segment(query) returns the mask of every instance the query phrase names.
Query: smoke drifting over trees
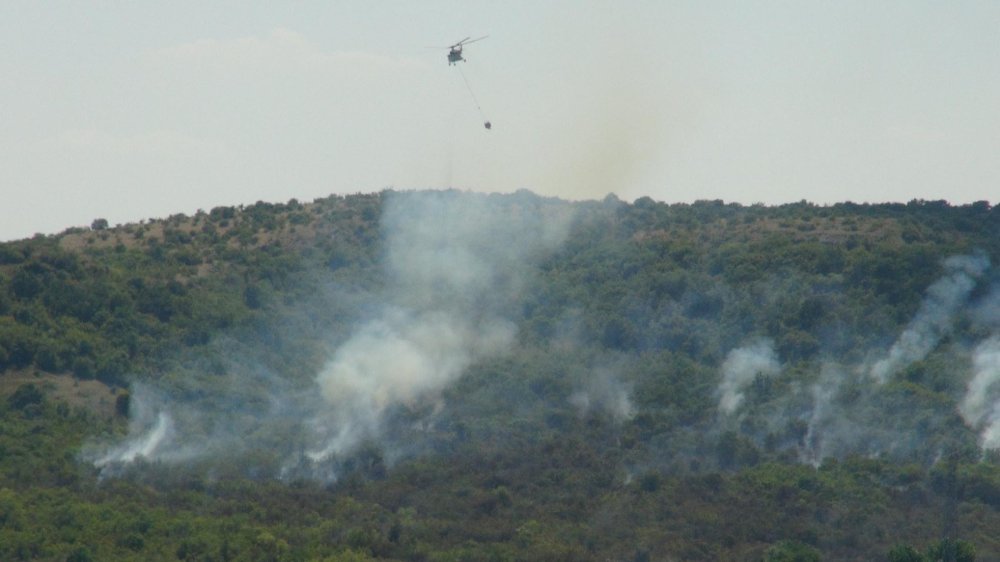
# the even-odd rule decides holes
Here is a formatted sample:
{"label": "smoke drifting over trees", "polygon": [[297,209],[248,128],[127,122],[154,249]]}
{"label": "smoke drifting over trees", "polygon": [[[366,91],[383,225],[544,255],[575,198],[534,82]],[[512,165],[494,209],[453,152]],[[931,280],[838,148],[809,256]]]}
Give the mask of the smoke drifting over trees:
{"label": "smoke drifting over trees", "polygon": [[[314,388],[280,382],[272,373],[247,373],[247,365],[228,356],[233,386],[208,400],[183,401],[182,396],[141,386],[134,389],[130,435],[123,443],[88,453],[97,467],[113,472],[137,460],[173,462],[230,454],[267,446],[276,447],[272,452],[284,458],[282,474],[336,477],[328,465],[355,451],[364,441],[381,442],[387,417],[400,410],[432,413],[441,407],[441,392],[461,376],[473,363],[508,352],[516,339],[516,315],[524,287],[538,262],[562,245],[572,221],[572,206],[524,194],[512,205],[486,197],[449,192],[390,193],[379,224],[384,242],[382,290],[353,296],[361,305],[354,311],[358,323],[347,340],[335,344],[333,354],[315,377]],[[247,404],[235,385],[245,386],[252,380],[267,388],[268,403]],[[603,393],[598,400],[627,414],[627,397]],[[202,373],[179,383],[194,394]],[[294,431],[283,440],[275,438],[275,428]],[[294,311],[285,323],[299,322],[300,313]]]}
{"label": "smoke drifting over trees", "polygon": [[974,349],[972,359],[973,375],[967,386],[967,391],[959,406],[963,418],[970,427],[981,431],[980,442],[983,449],[1000,449],[1000,336],[994,335],[989,339],[978,344]]}
{"label": "smoke drifting over trees", "polygon": [[542,209],[534,200],[507,212],[487,199],[432,193],[402,193],[389,199],[381,222],[386,239],[387,287],[373,319],[365,322],[338,350],[316,379],[328,409],[317,417],[319,446],[307,455],[315,462],[350,451],[361,439],[377,437],[386,411],[395,406],[419,407],[420,403],[438,401],[442,390],[457,379],[474,362],[508,351],[514,340],[516,328],[510,313],[518,304],[518,295],[533,265],[563,242],[569,230],[569,208]]}
{"label": "smoke drifting over trees", "polygon": [[731,414],[737,409],[744,398],[743,391],[757,377],[769,377],[779,372],[780,366],[774,351],[772,341],[759,341],[751,345],[733,350],[727,356],[722,366],[723,379],[719,389],[720,396],[719,409],[723,414]]}
{"label": "smoke drifting over trees", "polygon": [[886,357],[877,361],[871,368],[871,374],[879,383],[883,383],[892,375],[913,362],[924,358],[951,330],[954,315],[959,308],[964,305],[970,293],[975,286],[976,281],[989,266],[989,260],[984,256],[955,256],[945,260],[944,266],[948,274],[929,287],[924,301],[919,312],[889,351]]}
{"label": "smoke drifting over trees", "polygon": [[[268,472],[287,478],[338,478],[342,463],[358,450],[374,445],[390,460],[420,449],[416,442],[449,434],[464,407],[448,403],[449,390],[468,372],[505,359],[525,346],[525,338],[551,338],[552,351],[577,365],[556,367],[566,380],[543,383],[564,389],[556,402],[537,402],[539,410],[571,406],[579,416],[606,415],[617,423],[627,422],[643,412],[632,395],[655,382],[642,379],[643,357],[621,353],[620,348],[664,339],[655,329],[642,334],[629,326],[660,325],[675,312],[666,307],[658,319],[648,301],[623,321],[619,313],[594,317],[583,294],[567,299],[546,286],[545,276],[570,255],[585,255],[593,227],[606,229],[597,239],[612,235],[619,204],[612,199],[586,208],[522,193],[511,196],[482,196],[452,192],[387,193],[379,219],[379,274],[364,287],[332,287],[324,298],[285,312],[281,325],[302,337],[325,341],[328,353],[313,375],[290,380],[253,363],[251,350],[237,340],[221,340],[212,353],[225,357],[224,383],[208,397],[197,387],[207,379],[197,364],[185,365],[169,383],[137,385],[133,390],[129,435],[122,442],[91,446],[86,455],[107,474],[115,474],[136,461],[178,462],[266,452]],[[756,448],[791,451],[799,461],[814,465],[853,454],[914,458],[929,462],[941,454],[941,440],[956,435],[956,413],[977,436],[984,451],[999,447],[997,336],[976,343],[970,353],[953,344],[944,351],[969,365],[968,387],[951,414],[901,382],[900,375],[927,358],[952,333],[958,316],[996,330],[992,292],[969,305],[972,293],[991,270],[985,253],[942,257],[942,275],[928,285],[914,315],[890,347],[881,351],[860,333],[847,338],[862,343],[851,362],[825,352],[803,365],[782,354],[789,346],[759,335],[717,360],[718,380],[714,393],[719,418],[705,417],[688,428],[671,428],[637,465],[655,464],[660,446],[680,458],[705,456],[701,447],[684,445],[688,430],[717,436],[736,427]],[[703,286],[680,285],[674,305],[687,306],[685,322],[692,326],[734,297],[738,288],[716,282]],[[335,334],[309,333],[302,320],[335,302],[348,322]],[[523,316],[528,309],[562,316],[562,328],[542,330]],[[612,353],[575,353],[595,345],[619,348]],[[776,306],[783,297],[779,289],[764,289]],[[747,339],[749,334],[731,331],[721,337]],[[526,396],[503,397],[524,407]],[[690,336],[710,338],[715,330]]]}
{"label": "smoke drifting over trees", "polygon": [[[787,394],[772,398],[765,406],[768,431],[780,432],[781,428],[803,423],[807,431],[800,438],[787,443],[803,462],[818,465],[826,458],[842,458],[854,454],[910,458],[914,456],[928,462],[942,454],[941,436],[955,431],[954,421],[930,408],[926,398],[899,384],[891,388],[881,388],[901,372],[927,357],[952,330],[956,317],[963,313],[970,318],[981,317],[978,308],[968,309],[970,295],[981,277],[989,270],[989,260],[979,254],[948,257],[942,264],[945,274],[929,286],[916,314],[887,352],[870,347],[867,354],[879,359],[848,365],[827,360],[817,364],[818,374],[811,385],[793,385]],[[996,434],[1000,386],[995,384],[1000,376],[1000,349],[995,335],[975,345],[970,354],[961,347],[952,351],[960,360],[951,373],[958,378],[969,377],[968,388],[957,409],[969,427],[981,433],[979,441],[984,451],[1000,447]],[[731,415],[739,409],[747,387],[755,380],[776,375],[782,367],[770,341],[759,341],[751,345],[732,350],[721,365],[722,379],[718,388],[720,413]],[[971,361],[972,371],[969,375],[958,366]]]}
{"label": "smoke drifting over trees", "polygon": [[[67,558],[80,540],[73,529],[107,538],[95,556],[130,559],[153,552],[240,560],[265,547],[279,559],[325,559],[356,552],[383,559],[608,559],[630,552],[695,560],[744,559],[817,552],[834,559],[877,559],[893,548],[889,536],[930,551],[940,536],[972,538],[984,559],[1000,556],[995,530],[1000,524],[1000,273],[990,265],[1000,258],[1000,214],[986,204],[958,207],[941,204],[746,207],[715,202],[678,205],[616,199],[572,203],[523,193],[492,195],[452,192],[397,192],[229,208],[138,225],[79,230],[0,247],[0,363],[14,380],[31,380],[0,405],[0,449],[29,454],[0,456],[0,517],[7,517],[0,555],[11,559],[35,552],[21,504],[37,506],[60,546],[35,557]],[[62,509],[46,486],[67,486],[67,495],[95,505]],[[92,513],[145,513],[153,522],[138,527]],[[104,392],[88,414],[74,382]]]}

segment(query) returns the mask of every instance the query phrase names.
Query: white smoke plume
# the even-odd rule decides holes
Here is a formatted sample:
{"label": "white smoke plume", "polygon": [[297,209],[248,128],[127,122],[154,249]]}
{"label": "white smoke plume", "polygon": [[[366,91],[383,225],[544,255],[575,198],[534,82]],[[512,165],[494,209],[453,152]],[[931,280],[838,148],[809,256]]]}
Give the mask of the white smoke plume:
{"label": "white smoke plume", "polygon": [[427,400],[435,400],[440,391],[460,376],[473,361],[502,352],[511,345],[514,335],[513,324],[498,319],[475,325],[463,318],[439,311],[418,313],[399,309],[386,309],[380,317],[361,327],[353,337],[338,350],[329,364],[317,378],[322,396],[331,409],[320,423],[333,435],[322,449],[308,453],[311,460],[320,460],[336,453],[350,450],[362,440],[378,435],[380,422],[388,409],[395,405],[414,407]]}
{"label": "white smoke plume", "polygon": [[761,339],[746,346],[730,351],[722,366],[723,378],[718,390],[720,396],[718,408],[721,413],[729,415],[735,412],[744,400],[744,389],[751,384],[758,375],[770,377],[780,372],[780,365],[771,340]]}
{"label": "white smoke plume", "polygon": [[1000,336],[995,336],[982,342],[974,349],[972,359],[974,374],[968,384],[966,393],[959,406],[959,411],[969,428],[981,431],[980,442],[983,449],[1000,449]]}
{"label": "white smoke plume", "polygon": [[170,415],[156,406],[157,399],[143,385],[133,389],[130,407],[129,437],[123,442],[108,448],[92,449],[84,454],[104,475],[114,473],[118,467],[140,460],[155,460],[161,457],[166,449],[170,449],[175,436],[174,421]]}
{"label": "white smoke plume", "polygon": [[129,422],[127,435],[116,443],[97,440],[88,444],[80,456],[100,469],[102,476],[113,476],[126,471],[129,465],[142,461],[160,464],[190,463],[204,470],[236,470],[232,460],[256,450],[254,466],[245,465],[246,471],[273,470],[263,464],[278,462],[273,457],[284,458],[281,451],[299,444],[304,415],[315,410],[315,391],[300,383],[283,379],[263,364],[262,356],[247,344],[221,336],[205,348],[176,362],[170,370],[150,377],[151,381],[133,384],[129,396]]}
{"label": "white smoke plume", "polygon": [[915,362],[923,359],[951,330],[954,316],[958,309],[966,302],[978,279],[990,266],[988,258],[981,255],[973,256],[956,256],[946,259],[944,264],[947,274],[928,287],[926,297],[919,311],[889,351],[887,356],[874,363],[870,370],[870,375],[879,384],[885,383],[891,376]]}
{"label": "white smoke plume", "polygon": [[[306,310],[290,310],[272,325],[241,339],[221,336],[206,347],[179,358],[167,372],[156,374],[152,383],[132,387],[128,436],[114,443],[93,442],[81,456],[107,475],[115,475],[141,460],[157,463],[190,462],[215,473],[239,470],[228,459],[245,458],[248,473],[335,478],[339,462],[369,443],[390,454],[419,427],[432,428],[434,416],[441,412],[442,392],[476,362],[505,353],[514,344],[522,294],[538,261],[559,247],[569,232],[573,206],[563,201],[541,198],[526,192],[499,196],[454,192],[385,193],[380,223],[383,283],[359,289],[353,286],[324,288],[301,304]],[[276,355],[260,348],[260,341],[270,342],[295,365],[272,365]],[[315,332],[319,316],[336,319],[323,324],[339,330],[328,334]],[[324,365],[320,349],[327,336],[334,346]]]}
{"label": "white smoke plume", "polygon": [[822,367],[819,379],[810,389],[812,406],[808,421],[807,430],[799,450],[799,461],[818,467],[823,459],[831,455],[832,443],[841,440],[837,437],[840,432],[833,428],[849,419],[834,402],[847,375],[842,369],[826,362]]}
{"label": "white smoke plume", "polygon": [[576,407],[581,416],[585,416],[594,411],[600,411],[610,415],[614,421],[619,422],[631,419],[634,415],[634,408],[630,396],[630,389],[623,383],[612,369],[605,367],[599,367],[594,370],[589,377],[582,381],[582,387],[569,396],[569,402]]}
{"label": "white smoke plume", "polygon": [[94,461],[95,466],[101,468],[113,463],[130,463],[140,458],[145,459],[152,459],[161,446],[169,442],[173,435],[173,419],[165,412],[159,412],[156,417],[155,423],[145,431],[141,431],[137,436],[114,448],[98,459]]}
{"label": "white smoke plume", "polygon": [[534,196],[523,196],[520,205],[498,207],[488,196],[447,192],[391,193],[386,203],[381,225],[385,236],[388,283],[381,308],[337,350],[316,381],[327,408],[313,422],[317,443],[305,456],[314,463],[347,454],[364,440],[377,438],[388,413],[396,407],[413,408],[440,400],[440,392],[464,373],[473,362],[505,352],[513,342],[516,331],[509,317],[527,277],[531,263],[560,245],[568,232],[568,207],[542,206]]}

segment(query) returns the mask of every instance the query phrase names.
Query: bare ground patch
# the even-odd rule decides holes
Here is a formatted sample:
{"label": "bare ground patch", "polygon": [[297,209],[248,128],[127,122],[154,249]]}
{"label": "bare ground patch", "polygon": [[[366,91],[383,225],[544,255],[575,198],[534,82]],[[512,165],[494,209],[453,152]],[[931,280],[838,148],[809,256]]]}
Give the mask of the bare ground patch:
{"label": "bare ground patch", "polygon": [[111,387],[97,380],[81,380],[66,374],[56,374],[27,370],[13,370],[0,373],[0,398],[5,400],[21,386],[25,384],[35,384],[45,395],[48,400],[66,402],[69,406],[86,410],[105,418],[112,418],[115,414],[116,399],[123,390]]}

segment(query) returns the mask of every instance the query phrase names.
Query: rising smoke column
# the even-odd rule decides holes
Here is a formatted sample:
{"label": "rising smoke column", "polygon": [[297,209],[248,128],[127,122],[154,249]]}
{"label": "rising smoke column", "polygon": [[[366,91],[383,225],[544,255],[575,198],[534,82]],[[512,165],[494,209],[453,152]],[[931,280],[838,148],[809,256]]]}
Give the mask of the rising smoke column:
{"label": "rising smoke column", "polygon": [[[884,356],[872,364],[863,364],[850,369],[825,363],[818,381],[811,388],[812,407],[808,420],[807,431],[799,451],[800,460],[817,466],[825,457],[840,457],[849,453],[886,454],[895,452],[906,454],[921,448],[926,442],[926,428],[948,422],[935,418],[927,418],[915,423],[917,417],[908,404],[886,409],[890,402],[903,399],[895,394],[883,394],[884,385],[892,375],[925,358],[952,329],[954,317],[966,303],[978,280],[989,267],[989,259],[982,255],[952,256],[943,262],[946,274],[929,286],[920,309]],[[848,403],[840,399],[845,384],[853,388],[855,395]]]}
{"label": "rising smoke column", "polygon": [[570,395],[568,399],[571,404],[577,408],[579,414],[582,418],[595,411],[600,411],[610,416],[614,421],[619,422],[631,419],[635,414],[635,409],[630,398],[630,388],[621,382],[614,369],[607,367],[597,367],[581,381],[581,387]]}
{"label": "rising smoke column", "polygon": [[856,419],[857,414],[843,408],[837,401],[844,385],[852,376],[840,366],[830,363],[824,363],[821,368],[819,379],[809,387],[809,395],[812,403],[807,420],[806,432],[798,449],[799,461],[818,467],[824,458],[831,456],[841,456],[846,452],[859,451],[865,448],[859,444],[866,440],[867,434],[861,420]]}
{"label": "rising smoke column", "polygon": [[390,408],[397,405],[415,407],[428,400],[434,400],[439,392],[455,380],[476,360],[498,354],[508,348],[512,342],[515,332],[512,323],[499,320],[472,322],[459,316],[439,311],[414,311],[388,307],[377,317],[358,329],[348,342],[337,350],[332,360],[316,379],[322,396],[330,408],[317,422],[326,442],[321,448],[310,452],[309,457],[314,461],[351,450],[363,439],[378,436],[382,420]]}
{"label": "rising smoke column", "polygon": [[80,455],[99,469],[102,477],[118,475],[128,466],[138,461],[149,461],[174,463],[190,460],[199,456],[203,450],[204,440],[195,443],[184,434],[184,429],[178,427],[176,416],[186,417],[190,414],[189,410],[171,403],[169,398],[153,386],[146,384],[134,384],[130,390],[128,435],[118,443],[87,443]]}
{"label": "rising smoke column", "polygon": [[957,310],[966,302],[978,279],[989,267],[989,260],[984,256],[956,256],[946,259],[944,264],[947,274],[930,286],[919,311],[891,348],[887,356],[876,362],[870,369],[870,375],[878,384],[883,384],[893,375],[914,362],[921,360],[951,331],[953,318]]}
{"label": "rising smoke column", "polygon": [[[102,476],[114,476],[124,472],[128,466],[140,460],[162,464],[185,464],[211,471],[210,465],[227,467],[241,466],[249,473],[261,474],[271,470],[264,459],[271,455],[283,460],[300,440],[302,418],[315,409],[316,400],[303,389],[296,388],[263,369],[255,370],[244,363],[252,359],[227,356],[226,352],[235,352],[230,346],[213,343],[211,352],[219,355],[217,361],[224,366],[226,373],[202,372],[197,361],[190,365],[179,366],[176,371],[149,382],[136,383],[130,388],[128,435],[114,443],[99,439],[85,445],[80,457],[101,470]],[[243,455],[254,452],[264,452],[248,464]]]}
{"label": "rising smoke column", "polygon": [[[264,333],[244,341],[221,336],[195,355],[180,359],[175,368],[131,389],[129,434],[118,441],[88,443],[81,457],[112,477],[140,459],[160,463],[200,463],[205,470],[230,470],[235,464],[254,474],[330,476],[333,465],[310,466],[316,462],[348,454],[364,441],[385,438],[392,414],[440,405],[440,393],[476,361],[505,352],[513,344],[520,299],[536,263],[563,243],[570,225],[572,205],[561,201],[544,199],[525,192],[500,197],[456,192],[386,193],[381,221],[385,285],[381,290],[337,287],[321,291],[275,321],[280,332],[278,356],[315,346],[297,346],[292,340],[324,339],[332,335],[315,332],[315,315],[360,318],[313,378],[268,367],[277,358],[260,343],[276,339]],[[228,462],[241,457],[247,464]]]}
{"label": "rising smoke column", "polygon": [[723,378],[718,390],[720,396],[718,408],[722,414],[729,415],[735,412],[743,401],[745,388],[754,381],[757,375],[772,376],[780,372],[780,365],[773,347],[773,342],[766,339],[761,339],[746,346],[730,351],[722,366]]}
{"label": "rising smoke column", "polygon": [[107,447],[90,446],[85,448],[84,457],[91,461],[93,465],[101,470],[102,476],[115,474],[122,466],[130,464],[140,459],[149,460],[172,456],[176,457],[180,454],[175,446],[176,432],[174,420],[170,414],[159,406],[162,397],[146,385],[136,385],[132,390],[130,397],[129,435],[123,442]]}
{"label": "rising smoke column", "polygon": [[974,350],[972,359],[974,374],[968,384],[966,393],[959,406],[959,411],[968,426],[980,431],[980,443],[983,449],[1000,449],[1000,336],[995,336],[977,345]]}
{"label": "rising smoke column", "polygon": [[367,439],[378,439],[389,412],[397,407],[413,407],[438,401],[442,390],[457,379],[474,362],[504,352],[511,346],[516,331],[511,316],[532,264],[562,243],[568,231],[568,206],[545,205],[541,199],[524,193],[515,196],[513,205],[488,196],[450,192],[389,193],[381,223],[386,245],[385,264],[389,284],[378,308],[335,353],[315,380],[327,407],[314,421],[316,446],[305,454],[313,463],[342,456]]}

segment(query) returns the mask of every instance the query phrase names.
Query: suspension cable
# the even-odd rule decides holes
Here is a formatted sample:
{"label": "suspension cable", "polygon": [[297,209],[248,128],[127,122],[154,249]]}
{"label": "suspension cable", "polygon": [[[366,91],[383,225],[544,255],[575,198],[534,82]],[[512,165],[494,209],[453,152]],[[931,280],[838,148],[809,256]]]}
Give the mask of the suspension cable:
{"label": "suspension cable", "polygon": [[484,121],[484,125],[487,129],[491,129],[491,124],[481,107],[475,94],[460,65],[456,65],[463,80],[474,102],[476,107]]}

